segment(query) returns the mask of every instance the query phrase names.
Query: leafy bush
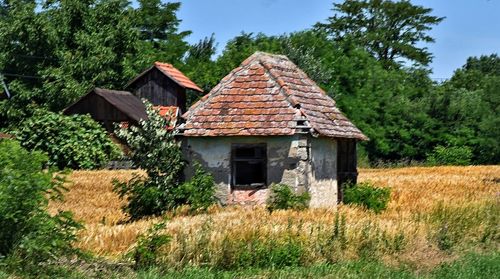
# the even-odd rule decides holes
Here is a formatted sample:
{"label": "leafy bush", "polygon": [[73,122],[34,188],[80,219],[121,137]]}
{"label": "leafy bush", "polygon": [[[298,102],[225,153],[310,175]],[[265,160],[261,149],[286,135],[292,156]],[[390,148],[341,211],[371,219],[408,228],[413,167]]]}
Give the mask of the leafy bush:
{"label": "leafy bush", "polygon": [[204,170],[199,162],[194,162],[194,166],[195,172],[194,176],[188,181],[181,184],[177,190],[177,204],[186,204],[190,206],[191,210],[206,210],[207,208],[215,203],[215,184],[212,175],[208,173]]}
{"label": "leafy bush", "polygon": [[290,186],[283,184],[275,184],[271,186],[271,194],[268,203],[267,207],[270,212],[281,209],[285,209],[302,210],[307,208],[310,200],[310,195],[306,192],[299,194],[294,193],[290,187]]}
{"label": "leafy bush", "polygon": [[344,204],[355,204],[360,205],[374,211],[374,212],[379,213],[387,208],[388,203],[390,199],[390,188],[384,188],[376,187],[369,182],[365,182],[349,186],[348,184],[344,191]]}
{"label": "leafy bush", "polygon": [[132,253],[134,258],[135,264],[135,269],[143,269],[157,264],[157,260],[159,251],[162,247],[170,242],[171,236],[162,233],[166,226],[166,222],[161,222],[152,225],[145,234],[141,235],[138,239],[137,244]]}
{"label": "leafy bush", "polygon": [[471,162],[473,154],[472,149],[466,146],[447,146],[447,147],[439,145],[435,147],[433,152],[427,156],[427,163],[431,165],[469,165]]}
{"label": "leafy bush", "polygon": [[71,254],[75,251],[70,244],[75,240],[75,232],[81,226],[73,220],[70,212],[61,212],[52,217],[47,211],[49,199],[60,198],[60,194],[63,189],[64,176],[42,169],[47,160],[46,156],[37,151],[29,152],[21,147],[18,142],[10,140],[0,140],[0,194],[0,258],[8,257],[10,263],[25,269],[27,264],[43,262],[52,259],[56,259],[63,255]]}
{"label": "leafy bush", "polygon": [[127,182],[114,181],[114,190],[119,194],[121,198],[127,198],[127,203],[123,209],[129,215],[131,219],[137,219],[146,216],[159,215],[166,210],[171,209],[178,205],[177,193],[184,165],[181,149],[179,143],[175,141],[173,133],[167,130],[168,125],[168,121],[155,110],[150,103],[146,102],[146,108],[149,119],[140,121],[139,125],[117,130],[116,135],[125,141],[132,150],[130,157],[135,166],[145,171],[147,175],[134,174],[133,178]]}
{"label": "leafy bush", "polygon": [[22,146],[30,150],[37,150],[45,152],[48,156],[48,164],[52,166],[56,166],[61,169],[65,168],[82,169],[93,169],[102,167],[113,157],[118,155],[119,151],[115,144],[111,141],[106,132],[100,125],[87,115],[81,115],[65,116],[61,114],[44,111],[39,111],[32,117],[23,122],[15,134],[20,141]]}

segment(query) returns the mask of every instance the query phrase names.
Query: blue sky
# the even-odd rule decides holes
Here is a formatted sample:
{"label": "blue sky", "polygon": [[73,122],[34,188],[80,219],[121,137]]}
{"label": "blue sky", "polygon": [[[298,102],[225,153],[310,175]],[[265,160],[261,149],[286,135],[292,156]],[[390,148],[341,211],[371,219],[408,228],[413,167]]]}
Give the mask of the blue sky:
{"label": "blue sky", "polygon": [[[189,43],[194,43],[205,37],[214,33],[218,44],[218,52],[222,50],[226,42],[242,32],[261,32],[268,35],[277,35],[310,28],[316,22],[323,21],[331,15],[332,1],[327,0],[182,0],[182,5],[178,14],[179,18],[183,20],[180,29],[194,31],[188,39]],[[449,78],[455,69],[463,65],[467,57],[500,52],[500,0],[412,0],[413,3],[427,7],[433,8],[433,15],[447,17],[444,21],[431,31],[431,35],[436,39],[436,43],[426,45],[434,55],[434,60],[431,66],[433,70],[432,78]]]}

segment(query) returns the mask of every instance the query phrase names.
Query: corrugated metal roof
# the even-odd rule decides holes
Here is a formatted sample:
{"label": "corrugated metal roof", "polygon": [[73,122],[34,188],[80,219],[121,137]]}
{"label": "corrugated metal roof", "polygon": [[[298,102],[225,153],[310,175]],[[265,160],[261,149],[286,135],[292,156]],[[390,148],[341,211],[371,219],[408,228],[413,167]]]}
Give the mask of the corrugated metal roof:
{"label": "corrugated metal roof", "polygon": [[310,78],[285,56],[257,52],[248,58],[238,67],[229,74],[208,94],[190,108],[183,116],[187,122],[179,127],[185,136],[234,136],[291,135],[297,133],[313,133],[329,137],[365,139],[368,138],[344,116],[336,106],[335,101],[316,85]]}

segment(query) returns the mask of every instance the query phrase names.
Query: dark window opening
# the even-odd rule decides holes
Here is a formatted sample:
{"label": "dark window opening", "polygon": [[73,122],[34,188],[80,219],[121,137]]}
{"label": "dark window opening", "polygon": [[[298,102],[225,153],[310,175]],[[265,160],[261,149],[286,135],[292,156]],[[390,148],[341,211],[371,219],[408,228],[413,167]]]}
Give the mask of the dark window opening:
{"label": "dark window opening", "polygon": [[267,167],[266,144],[234,144],[232,147],[232,168],[233,186],[260,187],[266,185],[267,175]]}

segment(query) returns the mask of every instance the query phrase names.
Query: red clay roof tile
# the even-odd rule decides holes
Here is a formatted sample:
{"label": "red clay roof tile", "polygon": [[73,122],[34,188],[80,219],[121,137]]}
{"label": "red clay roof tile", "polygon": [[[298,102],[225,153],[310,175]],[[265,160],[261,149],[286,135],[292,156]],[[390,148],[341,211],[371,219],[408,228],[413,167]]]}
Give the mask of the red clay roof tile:
{"label": "red clay roof tile", "polygon": [[176,125],[177,121],[179,117],[179,107],[175,106],[154,106],[153,108],[158,111],[159,115],[164,117],[168,121],[168,125],[167,130],[172,130]]}
{"label": "red clay roof tile", "polygon": [[181,86],[187,88],[201,92],[203,92],[203,90],[187,77],[180,71],[172,65],[167,63],[157,62],[155,62],[154,65],[156,67],[163,73],[169,77]]}
{"label": "red clay roof tile", "polygon": [[355,138],[362,140],[368,139],[337,108],[334,100],[328,96],[302,71],[285,56],[257,52],[248,58],[238,67],[221,80],[221,82],[199,101],[192,106],[183,116],[187,121],[178,128],[186,136],[239,136],[292,135],[298,132],[304,132],[303,127],[311,127],[307,132],[316,133],[329,137]]}

